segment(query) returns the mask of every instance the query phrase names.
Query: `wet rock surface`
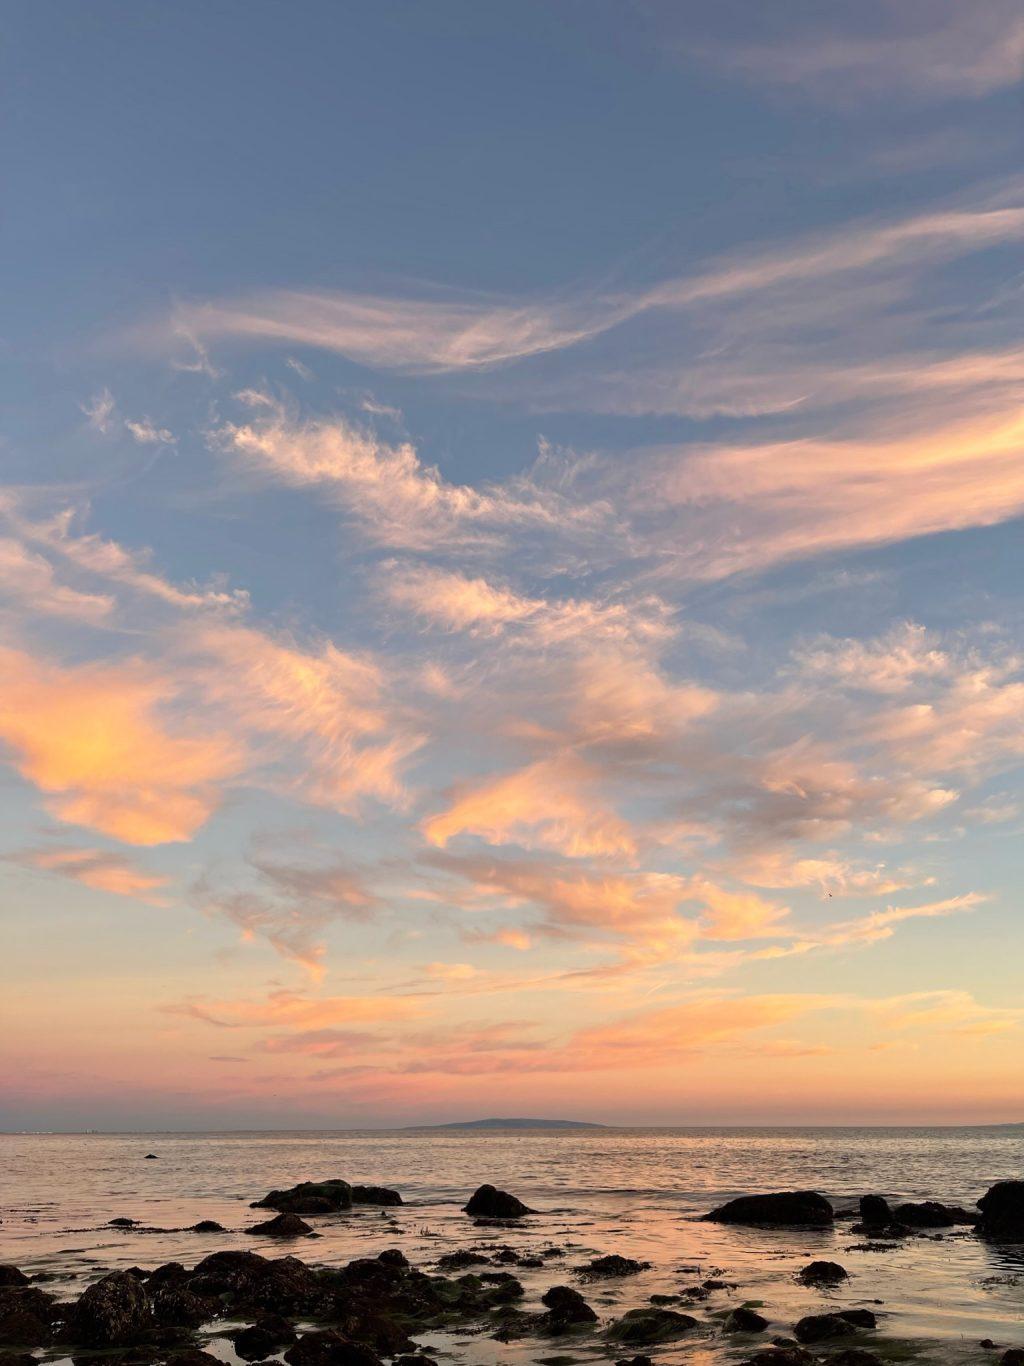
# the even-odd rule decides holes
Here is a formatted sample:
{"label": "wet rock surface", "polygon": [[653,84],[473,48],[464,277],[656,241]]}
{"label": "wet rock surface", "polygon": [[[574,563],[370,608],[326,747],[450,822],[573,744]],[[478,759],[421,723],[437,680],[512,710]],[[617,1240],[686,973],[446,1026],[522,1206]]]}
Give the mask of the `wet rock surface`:
{"label": "wet rock surface", "polygon": [[993,1185],[977,1202],[981,1215],[977,1230],[980,1236],[987,1239],[1015,1242],[1024,1242],[1024,1181],[1001,1181]]}
{"label": "wet rock surface", "polygon": [[351,1208],[352,1204],[352,1188],[347,1181],[337,1179],[330,1179],[316,1182],[310,1181],[300,1183],[288,1189],[273,1190],[260,1200],[252,1203],[252,1208],[265,1208],[277,1210],[281,1213],[303,1215],[328,1214]]}
{"label": "wet rock surface", "polygon": [[481,1218],[502,1219],[515,1219],[534,1212],[515,1196],[507,1192],[496,1189],[493,1185],[485,1184],[477,1189],[464,1207],[464,1212]]}
{"label": "wet rock surface", "polygon": [[689,1315],[653,1306],[628,1311],[609,1328],[607,1335],[610,1340],[627,1344],[646,1345],[669,1341],[681,1336],[697,1326],[697,1320]]}
{"label": "wet rock surface", "polygon": [[835,1262],[824,1260],[818,1260],[810,1263],[798,1272],[798,1279],[804,1284],[813,1286],[817,1285],[822,1286],[836,1285],[848,1279],[848,1273],[842,1266]]}
{"label": "wet rock surface", "polygon": [[703,1217],[709,1221],[724,1223],[775,1226],[826,1226],[832,1224],[834,1217],[833,1208],[827,1199],[816,1192],[802,1191],[752,1195],[738,1197],[711,1211]]}
{"label": "wet rock surface", "polygon": [[373,1205],[387,1207],[396,1207],[404,1204],[401,1194],[396,1190],[378,1186],[355,1185],[351,1186],[351,1198],[353,1204]]}
{"label": "wet rock surface", "polygon": [[108,1275],[86,1289],[68,1315],[64,1335],[68,1341],[95,1348],[126,1346],[137,1342],[153,1322],[152,1305],[144,1287],[136,1277],[126,1272],[116,1272]]}
{"label": "wet rock surface", "polygon": [[281,1214],[272,1219],[253,1226],[246,1230],[247,1234],[278,1238],[288,1238],[309,1237],[313,1232],[313,1228],[296,1214]]}
{"label": "wet rock surface", "polygon": [[744,1306],[739,1306],[728,1314],[724,1322],[724,1331],[731,1333],[758,1333],[766,1331],[769,1325],[769,1321],[754,1309]]}

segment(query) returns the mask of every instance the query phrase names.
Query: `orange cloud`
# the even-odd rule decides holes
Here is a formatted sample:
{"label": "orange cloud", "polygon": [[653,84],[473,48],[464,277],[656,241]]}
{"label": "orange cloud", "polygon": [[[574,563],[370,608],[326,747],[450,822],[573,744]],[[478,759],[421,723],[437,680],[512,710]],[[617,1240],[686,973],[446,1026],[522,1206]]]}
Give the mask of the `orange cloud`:
{"label": "orange cloud", "polygon": [[145,901],[155,905],[166,904],[165,899],[157,894],[170,881],[166,876],[147,872],[123,856],[96,849],[82,848],[27,849],[7,856],[10,861],[41,871],[53,873],[77,881],[90,888]]}
{"label": "orange cloud", "polygon": [[558,755],[464,790],[445,811],[427,819],[421,828],[429,843],[442,848],[455,836],[468,832],[495,844],[515,842],[525,846],[552,849],[574,857],[631,857],[635,852],[635,841],[627,824],[612,813],[597,808],[592,790],[592,776],[584,763],[568,755]]}
{"label": "orange cloud", "polygon": [[48,794],[47,808],[62,821],[87,826],[130,844],[149,845],[189,839],[217,805],[219,783],[239,770],[242,752],[224,735],[177,734],[160,718],[160,708],[175,697],[172,683],[140,663],[63,667],[39,661],[17,650],[0,651],[0,734],[14,753],[14,761],[22,776]]}
{"label": "orange cloud", "polygon": [[317,1029],[406,1018],[421,1013],[417,1003],[402,998],[345,996],[312,997],[285,989],[272,992],[263,1000],[241,999],[208,1000],[200,997],[164,1008],[168,1013],[185,1015],[210,1024],[228,1028],[251,1028],[272,1025],[285,1025],[296,1028]]}

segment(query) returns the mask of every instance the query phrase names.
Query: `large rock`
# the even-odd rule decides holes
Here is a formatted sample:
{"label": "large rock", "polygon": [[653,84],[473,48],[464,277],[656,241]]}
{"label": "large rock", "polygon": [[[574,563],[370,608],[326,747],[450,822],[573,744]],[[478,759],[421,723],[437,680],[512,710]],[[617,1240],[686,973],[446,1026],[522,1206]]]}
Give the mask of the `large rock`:
{"label": "large rock", "polygon": [[801,1344],[812,1344],[853,1335],[857,1329],[841,1314],[823,1314],[806,1316],[798,1321],[794,1328],[794,1335]]}
{"label": "large rock", "polygon": [[982,1215],[976,1231],[981,1236],[992,1240],[1019,1241],[1024,1242],[1024,1181],[1007,1181],[996,1182],[977,1203]]}
{"label": "large rock", "polygon": [[803,1283],[810,1286],[823,1285],[837,1285],[848,1278],[848,1273],[840,1264],[830,1261],[812,1261],[798,1273],[798,1279]]}
{"label": "large rock", "polygon": [[252,1203],[252,1208],[271,1208],[281,1212],[300,1215],[326,1214],[352,1208],[352,1189],[348,1182],[338,1179],[329,1179],[317,1182],[309,1181],[300,1183],[291,1188],[271,1191],[262,1199]]}
{"label": "large rock", "polygon": [[10,1264],[0,1265],[0,1287],[25,1286],[29,1284],[29,1277],[18,1268]]}
{"label": "large rock", "polygon": [[517,1218],[534,1212],[516,1197],[504,1191],[496,1189],[493,1185],[485,1184],[478,1188],[463,1208],[466,1213],[477,1217],[502,1219]]}
{"label": "large rock", "polygon": [[683,1335],[697,1325],[697,1320],[689,1315],[653,1306],[630,1310],[612,1325],[607,1335],[612,1341],[632,1345],[647,1345],[672,1340]]}
{"label": "large rock", "polygon": [[353,1204],[360,1204],[391,1207],[401,1206],[404,1202],[401,1195],[398,1191],[378,1186],[354,1185],[351,1189],[351,1199]]}
{"label": "large rock", "polygon": [[738,1332],[745,1333],[759,1333],[765,1331],[769,1325],[769,1321],[755,1310],[746,1306],[738,1306],[729,1313],[724,1322],[724,1331],[728,1333]]}
{"label": "large rock", "polygon": [[953,1212],[939,1202],[933,1201],[926,1201],[918,1203],[909,1202],[898,1205],[893,1213],[895,1222],[913,1228],[935,1228],[952,1227],[955,1222]]}
{"label": "large rock", "polygon": [[280,1214],[274,1218],[251,1227],[246,1230],[247,1234],[279,1238],[288,1238],[307,1237],[313,1233],[313,1229],[295,1214]]}
{"label": "large rock", "polygon": [[0,1345],[5,1347],[32,1348],[48,1344],[52,1338],[52,1323],[59,1310],[55,1298],[34,1286],[14,1284],[0,1287]]}
{"label": "large rock", "polygon": [[145,1289],[136,1277],[126,1272],[116,1272],[106,1276],[86,1289],[67,1317],[67,1338],[75,1344],[95,1348],[124,1347],[136,1342],[152,1323],[152,1308]]}
{"label": "large rock", "polygon": [[862,1224],[868,1228],[878,1228],[890,1225],[893,1221],[893,1214],[887,1200],[880,1196],[874,1195],[861,1196],[859,1203],[859,1211]]}
{"label": "large rock", "polygon": [[581,1294],[573,1288],[557,1284],[546,1291],[542,1298],[542,1302],[548,1310],[547,1326],[554,1331],[578,1324],[597,1321],[597,1314],[586,1302]]}
{"label": "large rock", "polygon": [[732,1200],[703,1216],[705,1220],[730,1224],[778,1226],[824,1226],[832,1224],[834,1217],[832,1206],[824,1197],[814,1191],[798,1191],[743,1196]]}
{"label": "large rock", "polygon": [[354,1342],[333,1330],[320,1330],[306,1333],[284,1353],[284,1360],[291,1366],[381,1366],[381,1358],[372,1350],[363,1344]]}

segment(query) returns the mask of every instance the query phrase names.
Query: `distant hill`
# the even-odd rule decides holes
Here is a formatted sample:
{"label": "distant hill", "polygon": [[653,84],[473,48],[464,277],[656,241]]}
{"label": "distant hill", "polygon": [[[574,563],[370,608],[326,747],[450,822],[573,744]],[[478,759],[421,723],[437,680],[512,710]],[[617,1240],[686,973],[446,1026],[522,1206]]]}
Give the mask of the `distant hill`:
{"label": "distant hill", "polygon": [[460,1121],[436,1125],[408,1126],[419,1129],[444,1129],[477,1130],[500,1129],[563,1129],[596,1130],[608,1127],[600,1124],[560,1119],[526,1118],[489,1118],[470,1121]]}

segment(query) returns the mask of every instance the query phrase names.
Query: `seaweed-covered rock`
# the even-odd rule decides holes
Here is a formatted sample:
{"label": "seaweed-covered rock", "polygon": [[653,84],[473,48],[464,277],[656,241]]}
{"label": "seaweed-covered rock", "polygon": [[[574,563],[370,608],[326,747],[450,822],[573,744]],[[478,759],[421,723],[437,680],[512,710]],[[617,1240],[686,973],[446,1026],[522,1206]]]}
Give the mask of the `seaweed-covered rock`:
{"label": "seaweed-covered rock", "polygon": [[842,1350],[830,1358],[829,1366],[883,1366],[883,1360],[876,1354],[866,1349],[857,1347],[849,1347]]}
{"label": "seaweed-covered rock", "polygon": [[1020,1348],[1009,1348],[1000,1359],[1000,1366],[1024,1366],[1024,1349]]}
{"label": "seaweed-covered rock", "polygon": [[472,1266],[491,1265],[491,1258],[480,1253],[467,1249],[460,1249],[443,1255],[437,1261],[438,1268],[445,1271],[463,1270]]}
{"label": "seaweed-covered rock", "polygon": [[803,1348],[796,1346],[774,1346],[760,1351],[746,1361],[742,1366],[806,1366],[814,1361],[813,1356]]}
{"label": "seaweed-covered rock", "polygon": [[857,1329],[847,1319],[839,1314],[826,1314],[810,1315],[800,1319],[794,1327],[794,1335],[801,1344],[812,1344],[853,1335]]}
{"label": "seaweed-covered rock", "polygon": [[313,1229],[296,1214],[280,1214],[273,1218],[251,1227],[246,1230],[247,1234],[279,1238],[288,1238],[307,1237],[313,1233]]}
{"label": "seaweed-covered rock", "polygon": [[152,1323],[152,1307],[145,1289],[137,1278],[126,1272],[113,1272],[86,1289],[68,1314],[66,1325],[66,1335],[69,1341],[86,1347],[103,1348],[128,1346],[137,1341]]}
{"label": "seaweed-covered rock", "polygon": [[1024,1241],[1024,1180],[996,1182],[977,1203],[982,1215],[977,1230],[978,1234],[986,1239],[1012,1241]]}
{"label": "seaweed-covered rock", "polygon": [[29,1348],[47,1345],[52,1339],[52,1323],[58,1311],[56,1299],[43,1291],[33,1286],[8,1285],[0,1288],[0,1345],[7,1347]]}
{"label": "seaweed-covered rock", "polygon": [[542,1302],[549,1312],[546,1318],[548,1328],[555,1331],[577,1324],[596,1322],[598,1317],[594,1310],[588,1305],[581,1294],[573,1288],[562,1285],[557,1285],[548,1289],[542,1297]]}
{"label": "seaweed-covered rock", "polygon": [[689,1315],[666,1309],[654,1307],[644,1307],[628,1311],[610,1327],[607,1335],[612,1341],[635,1345],[648,1345],[672,1340],[683,1335],[697,1325],[697,1320]]}
{"label": "seaweed-covered rock", "polygon": [[122,1216],[113,1218],[108,1221],[108,1227],[128,1229],[138,1226],[139,1221],[134,1219]]}
{"label": "seaweed-covered rock", "polygon": [[516,1197],[507,1192],[496,1189],[493,1185],[485,1184],[478,1188],[464,1207],[464,1212],[477,1217],[503,1219],[518,1218],[534,1212]]}
{"label": "seaweed-covered rock", "polygon": [[390,1267],[400,1269],[408,1269],[410,1266],[408,1259],[400,1249],[393,1248],[383,1250],[378,1256],[377,1260],[383,1264]]}
{"label": "seaweed-covered rock", "polygon": [[821,1194],[811,1191],[760,1194],[738,1197],[702,1216],[708,1221],[732,1224],[780,1226],[824,1226],[833,1223],[834,1213],[831,1205]]}
{"label": "seaweed-covered rock", "polygon": [[723,1327],[726,1332],[759,1333],[765,1331],[769,1325],[769,1321],[755,1310],[745,1306],[738,1306],[727,1315]]}
{"label": "seaweed-covered rock", "polygon": [[281,1316],[269,1313],[257,1320],[255,1324],[237,1331],[232,1337],[232,1344],[237,1354],[247,1361],[261,1360],[272,1354],[282,1347],[290,1345],[296,1341],[297,1335],[291,1324]]}
{"label": "seaweed-covered rock", "polygon": [[859,1203],[859,1211],[862,1224],[867,1228],[880,1228],[893,1223],[893,1214],[887,1200],[877,1195],[867,1195],[861,1197]]}
{"label": "seaweed-covered rock", "polygon": [[848,1279],[848,1273],[840,1264],[825,1260],[818,1260],[810,1263],[798,1272],[798,1279],[806,1285],[819,1286],[836,1285]]}
{"label": "seaweed-covered rock", "polygon": [[191,1227],[191,1231],[199,1233],[219,1233],[225,1231],[224,1227],[218,1222],[214,1220],[202,1220]]}
{"label": "seaweed-covered rock", "polygon": [[378,1186],[354,1185],[351,1189],[351,1200],[353,1204],[361,1204],[391,1207],[401,1206],[404,1202],[401,1195],[398,1191]]}
{"label": "seaweed-covered rock", "polygon": [[291,1366],[381,1366],[381,1359],[373,1350],[363,1344],[354,1342],[334,1330],[329,1329],[304,1333],[284,1354],[284,1360]]}
{"label": "seaweed-covered rock", "polygon": [[216,1300],[198,1295],[183,1284],[169,1283],[158,1288],[152,1295],[153,1317],[162,1326],[195,1328],[214,1316],[218,1306]]}
{"label": "seaweed-covered rock", "polygon": [[650,1264],[616,1254],[611,1254],[594,1259],[580,1269],[581,1274],[588,1278],[606,1278],[621,1277],[638,1273],[649,1268]]}
{"label": "seaweed-covered rock", "polygon": [[351,1208],[352,1202],[352,1187],[345,1181],[337,1178],[317,1182],[307,1181],[287,1189],[273,1190],[260,1200],[253,1203],[251,1207],[276,1209],[282,1213],[302,1215],[331,1213]]}
{"label": "seaweed-covered rock", "polygon": [[0,1287],[25,1286],[29,1284],[29,1277],[13,1264],[0,1265]]}

